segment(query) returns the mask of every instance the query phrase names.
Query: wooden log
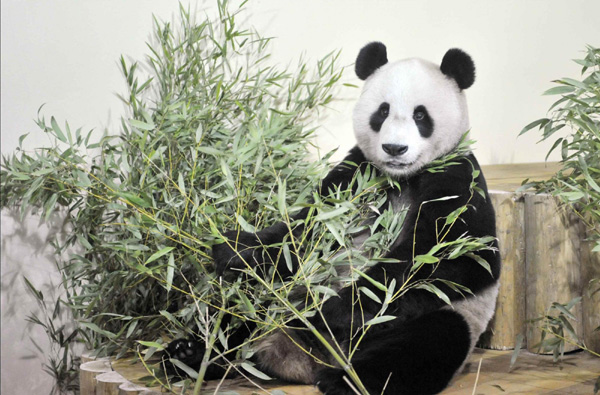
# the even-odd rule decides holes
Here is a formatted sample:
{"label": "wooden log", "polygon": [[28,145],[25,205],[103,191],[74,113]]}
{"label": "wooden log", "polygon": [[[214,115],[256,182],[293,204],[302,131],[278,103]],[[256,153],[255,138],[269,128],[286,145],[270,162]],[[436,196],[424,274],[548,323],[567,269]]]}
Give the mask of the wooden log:
{"label": "wooden log", "polygon": [[85,350],[81,355],[81,364],[92,361],[107,361],[110,359],[107,357],[99,357],[92,355],[94,354],[94,350]]}
{"label": "wooden log", "polygon": [[128,381],[123,383],[119,386],[119,390],[118,395],[148,395],[154,394],[158,393],[154,391],[154,392],[143,386],[137,385]]}
{"label": "wooden log", "polygon": [[522,195],[503,191],[490,191],[490,198],[496,213],[497,234],[499,241],[499,250],[502,261],[502,267],[500,279],[500,285],[495,315],[486,332],[480,340],[479,345],[486,348],[501,350],[513,349],[517,334],[524,333],[525,311],[525,245],[524,212],[524,200]]}
{"label": "wooden log", "polygon": [[79,374],[80,382],[80,391],[81,395],[95,395],[96,391],[96,378],[99,374],[109,372],[112,370],[109,361],[105,360],[98,361],[93,361],[82,363],[80,366]]}
{"label": "wooden log", "polygon": [[[573,211],[560,204],[555,198],[547,194],[526,194],[525,199],[526,276],[526,319],[533,319],[547,315],[552,302],[566,303],[581,295],[582,288],[581,267],[581,241],[584,234],[583,226]],[[534,346],[541,341],[541,331],[535,328],[527,335],[527,348],[533,352],[538,352],[538,348]],[[576,333],[583,333],[581,305],[577,305],[572,311],[577,319],[572,323]],[[575,345],[565,344],[565,351],[571,351],[579,348]]]}
{"label": "wooden log", "polygon": [[122,376],[118,373],[114,371],[109,372],[100,374],[96,376],[96,395],[119,395],[119,389],[120,385],[128,381]]}
{"label": "wooden log", "polygon": [[[591,252],[594,246],[592,242],[585,241],[582,245],[582,266],[583,298],[582,302],[583,312],[583,337],[585,346],[592,351],[600,354],[600,330],[594,330],[600,326],[600,253]],[[599,279],[599,282],[591,283],[591,279]]]}
{"label": "wooden log", "polygon": [[92,351],[90,350],[85,350],[81,355],[81,364],[92,361],[96,360],[96,357],[92,356]]}

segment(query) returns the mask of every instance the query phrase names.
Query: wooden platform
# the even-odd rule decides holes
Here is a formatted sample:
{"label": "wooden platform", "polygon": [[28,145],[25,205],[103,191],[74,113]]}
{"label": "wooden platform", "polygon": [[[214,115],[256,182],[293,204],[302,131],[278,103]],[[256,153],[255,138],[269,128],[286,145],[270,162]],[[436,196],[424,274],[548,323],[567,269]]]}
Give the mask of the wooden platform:
{"label": "wooden platform", "polygon": [[[451,387],[441,393],[445,395],[474,394],[588,394],[593,394],[594,385],[600,374],[600,359],[581,352],[577,352],[566,355],[561,364],[554,363],[551,356],[533,354],[526,351],[522,351],[513,369],[509,371],[510,362],[513,352],[476,349],[471,357],[470,362],[462,376],[458,377]],[[476,374],[481,360],[480,376]]]}
{"label": "wooden platform", "polygon": [[512,164],[506,165],[490,165],[482,166],[482,170],[487,182],[488,189],[494,191],[515,192],[521,185],[523,180],[528,179],[531,181],[539,181],[546,180],[553,176],[561,167],[557,162],[548,162],[546,163]]}
{"label": "wooden platform", "polygon": [[[511,372],[509,369],[512,352],[476,349],[463,373],[459,375],[453,384],[441,394],[448,395],[477,394],[593,394],[594,385],[600,374],[600,359],[581,352],[572,353],[565,356],[561,364],[554,364],[552,357],[533,354],[523,350]],[[86,389],[82,388],[82,395],[100,394],[134,394],[147,395],[160,393],[160,387],[146,388],[137,385],[139,378],[148,375],[141,363],[131,365],[131,360],[122,360],[117,362],[99,361],[87,363],[97,370],[103,365],[105,373],[99,373],[92,388]],[[288,395],[317,395],[321,393],[312,386],[296,386],[278,382],[271,382],[255,380],[255,386],[244,379],[208,382],[202,394],[226,393],[232,395],[269,394],[276,390],[282,391]],[[86,365],[82,365],[82,370],[87,370]],[[478,374],[480,360],[482,365]]]}

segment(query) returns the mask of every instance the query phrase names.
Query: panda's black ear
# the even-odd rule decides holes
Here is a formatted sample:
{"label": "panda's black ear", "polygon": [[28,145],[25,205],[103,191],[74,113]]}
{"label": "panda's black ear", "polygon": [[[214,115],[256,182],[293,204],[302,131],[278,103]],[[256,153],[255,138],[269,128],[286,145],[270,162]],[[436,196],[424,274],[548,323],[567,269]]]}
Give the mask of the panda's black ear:
{"label": "panda's black ear", "polygon": [[380,42],[371,42],[361,49],[356,60],[355,69],[356,74],[361,80],[365,80],[371,75],[380,67],[384,65],[388,62],[386,48],[384,44]]}
{"label": "panda's black ear", "polygon": [[469,55],[463,51],[457,48],[454,48],[447,51],[443,58],[440,68],[442,73],[456,80],[460,89],[463,90],[469,88],[474,83],[475,77],[475,66],[473,61]]}

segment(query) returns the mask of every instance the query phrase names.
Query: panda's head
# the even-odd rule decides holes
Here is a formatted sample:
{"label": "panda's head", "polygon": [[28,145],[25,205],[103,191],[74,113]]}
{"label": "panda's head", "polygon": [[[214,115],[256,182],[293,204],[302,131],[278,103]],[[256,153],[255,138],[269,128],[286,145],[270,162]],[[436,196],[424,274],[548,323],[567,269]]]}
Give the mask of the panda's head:
{"label": "panda's head", "polygon": [[467,105],[463,90],[468,88],[474,83],[475,71],[473,62],[469,55],[458,49],[450,49],[445,55],[440,66],[424,60],[414,58],[388,63],[387,59],[386,48],[382,43],[374,42],[363,47],[357,58],[355,68],[357,76],[365,82],[362,93],[356,105],[353,117],[354,129],[358,145],[367,159],[374,163],[381,170],[394,177],[405,177],[413,174],[433,160],[450,151],[457,145],[463,135],[469,128]]}

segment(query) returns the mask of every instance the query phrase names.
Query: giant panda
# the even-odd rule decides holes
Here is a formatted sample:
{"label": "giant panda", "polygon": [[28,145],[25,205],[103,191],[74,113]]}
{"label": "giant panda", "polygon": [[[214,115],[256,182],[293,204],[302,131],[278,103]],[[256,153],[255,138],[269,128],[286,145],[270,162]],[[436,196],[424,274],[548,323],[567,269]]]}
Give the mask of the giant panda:
{"label": "giant panda", "polygon": [[[494,238],[493,247],[476,253],[490,265],[488,269],[471,257],[440,261],[438,265],[425,265],[411,281],[427,278],[447,280],[468,287],[472,293],[465,295],[441,283],[436,284],[449,297],[451,305],[425,289],[412,289],[390,305],[386,313],[397,318],[368,330],[350,362],[371,394],[431,394],[441,392],[460,370],[492,317],[498,292],[500,260],[496,244],[495,216],[481,169],[472,153],[459,158],[442,172],[429,172],[424,170],[428,164],[453,150],[470,127],[464,90],[474,84],[475,66],[469,55],[459,49],[448,49],[440,65],[414,58],[388,63],[386,45],[373,41],[360,49],[354,68],[364,85],[353,114],[354,131],[357,143],[342,162],[332,169],[321,182],[320,193],[324,195],[336,187],[347,187],[355,172],[367,163],[395,180],[400,188],[391,188],[387,194],[387,204],[395,210],[408,208],[403,229],[387,254],[391,261],[377,263],[368,270],[368,276],[384,284],[394,278],[403,284],[415,255],[427,253],[436,243],[436,223],[461,206],[468,207],[448,233],[446,240],[453,240],[465,235]],[[273,333],[255,344],[254,359],[260,369],[282,379],[294,382],[315,385],[325,394],[354,394],[344,379],[345,372],[306,331],[288,330]],[[371,319],[381,307],[369,298],[361,297],[357,289],[364,286],[376,293],[381,292],[363,277],[355,285],[343,288],[323,304],[322,315],[316,314],[310,321],[322,334],[333,334],[339,342],[347,344],[351,336],[351,327]],[[247,265],[265,265],[269,256],[277,256],[277,250],[265,255],[259,245],[276,245],[288,233],[287,224],[278,223],[255,233],[230,231],[224,234],[231,242],[213,246],[213,252],[217,273],[224,274]],[[191,366],[198,364],[204,348],[195,341],[180,340],[169,343],[167,353]],[[299,345],[330,364],[326,367],[300,349]],[[473,174],[482,193],[472,193]],[[216,377],[224,373],[215,367],[207,373]],[[286,271],[286,264],[276,270]],[[360,309],[355,305],[360,298]]]}

